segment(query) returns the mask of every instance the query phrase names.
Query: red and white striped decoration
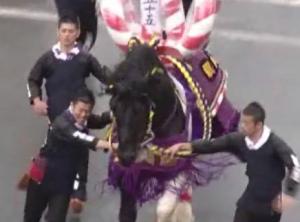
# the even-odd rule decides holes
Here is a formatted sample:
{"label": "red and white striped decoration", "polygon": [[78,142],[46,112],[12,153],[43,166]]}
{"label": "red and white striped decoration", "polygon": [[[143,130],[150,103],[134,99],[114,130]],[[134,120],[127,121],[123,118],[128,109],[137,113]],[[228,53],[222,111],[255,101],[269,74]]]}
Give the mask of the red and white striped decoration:
{"label": "red and white striped decoration", "polygon": [[161,0],[161,4],[162,16],[164,19],[164,29],[168,35],[168,39],[177,41],[181,38],[184,32],[185,24],[185,18],[183,9],[182,0]]}
{"label": "red and white striped decoration", "polygon": [[194,51],[200,48],[207,43],[209,37],[212,30],[218,9],[218,1],[214,0],[195,0],[190,12],[187,18],[186,25],[186,29],[184,34],[179,44],[180,50],[183,54],[190,54]]}
{"label": "red and white striped decoration", "polygon": [[223,72],[223,76],[222,81],[217,92],[213,101],[210,107],[211,109],[211,113],[213,117],[216,116],[217,112],[218,112],[219,108],[221,105],[225,96],[226,96],[227,88],[227,83],[228,75],[227,71],[221,71]]}
{"label": "red and white striped decoration", "polygon": [[[125,51],[127,50],[127,44],[130,38],[134,36],[146,41],[150,39],[153,34],[161,36],[163,29],[167,34],[167,40],[161,41],[158,48],[162,54],[165,49],[172,49],[168,51],[178,51],[180,55],[184,57],[192,54],[207,42],[213,27],[214,22],[218,9],[218,0],[194,0],[189,11],[187,18],[185,18],[183,9],[182,0],[157,0],[153,3],[155,18],[161,24],[156,24],[155,28],[149,27],[149,25],[144,22],[145,15],[141,15],[144,21],[139,21],[138,16],[133,3],[132,0],[101,0],[100,9],[101,15],[110,35],[118,46]],[[150,4],[151,0],[139,0],[144,4]],[[147,10],[141,9],[141,13],[146,13]],[[156,2],[159,1],[159,9],[156,8],[158,3]]]}

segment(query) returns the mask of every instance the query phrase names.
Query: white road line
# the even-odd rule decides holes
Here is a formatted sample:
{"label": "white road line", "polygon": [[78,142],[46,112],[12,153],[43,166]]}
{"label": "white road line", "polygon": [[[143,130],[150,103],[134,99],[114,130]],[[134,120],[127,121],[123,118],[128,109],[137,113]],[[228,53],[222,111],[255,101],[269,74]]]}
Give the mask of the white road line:
{"label": "white road line", "polygon": [[[222,29],[218,28],[213,31],[213,35],[218,38],[218,37],[225,38],[231,40],[243,41],[248,42],[254,42],[270,44],[275,44],[293,47],[300,47],[300,37],[287,36],[269,33],[260,33],[251,31],[231,29]],[[0,18],[9,18],[26,20],[45,21],[57,21],[57,15],[54,13],[42,11],[35,11],[28,9],[24,9],[9,7],[0,7]],[[260,1],[262,0],[246,0],[249,1]],[[270,0],[273,1],[282,1],[280,0]],[[104,23],[99,22],[101,26]],[[246,1],[244,0],[238,0],[241,1]],[[263,1],[268,1],[264,0]]]}
{"label": "white road line", "polygon": [[291,7],[300,7],[300,0],[221,0],[225,5],[227,1],[228,2],[232,2],[247,3],[256,3],[276,5],[279,5]]}
{"label": "white road line", "polygon": [[296,37],[281,35],[269,33],[264,33],[247,31],[243,30],[225,29],[221,29],[219,28],[212,32],[214,36],[219,37],[225,38],[231,40],[235,40],[249,42],[254,42],[271,44],[275,44],[288,46],[293,47],[300,47],[300,37]]}
{"label": "white road line", "polygon": [[34,11],[29,9],[25,9],[10,7],[6,7],[0,6],[0,17],[6,18],[23,19],[33,20],[40,21],[57,21],[57,15],[54,13],[47,12],[43,11]]}

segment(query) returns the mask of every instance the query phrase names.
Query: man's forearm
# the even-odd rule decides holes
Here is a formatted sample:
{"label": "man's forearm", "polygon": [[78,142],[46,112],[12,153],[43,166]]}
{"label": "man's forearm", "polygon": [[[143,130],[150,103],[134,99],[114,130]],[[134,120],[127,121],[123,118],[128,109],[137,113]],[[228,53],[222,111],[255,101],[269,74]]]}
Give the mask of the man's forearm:
{"label": "man's forearm", "polygon": [[197,140],[193,142],[192,143],[192,147],[193,153],[202,154],[208,154],[222,152],[231,152],[235,151],[233,150],[235,146],[234,142],[235,138],[228,134],[228,135],[223,136],[212,140]]}

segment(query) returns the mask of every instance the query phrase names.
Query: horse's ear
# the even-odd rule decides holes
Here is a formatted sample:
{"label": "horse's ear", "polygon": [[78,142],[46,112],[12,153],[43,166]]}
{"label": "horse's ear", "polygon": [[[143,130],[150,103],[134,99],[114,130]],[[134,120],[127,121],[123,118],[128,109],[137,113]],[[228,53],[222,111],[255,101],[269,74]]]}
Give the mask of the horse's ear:
{"label": "horse's ear", "polygon": [[131,37],[129,41],[128,42],[128,52],[131,52],[135,47],[140,45],[142,44],[141,40],[136,37]]}

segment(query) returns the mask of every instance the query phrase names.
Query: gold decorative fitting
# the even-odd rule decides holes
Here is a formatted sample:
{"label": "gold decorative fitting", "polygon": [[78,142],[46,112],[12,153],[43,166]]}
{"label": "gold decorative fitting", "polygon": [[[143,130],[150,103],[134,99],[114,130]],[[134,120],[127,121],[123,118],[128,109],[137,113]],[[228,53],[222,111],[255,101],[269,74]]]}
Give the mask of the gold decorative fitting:
{"label": "gold decorative fitting", "polygon": [[213,64],[210,60],[206,60],[202,65],[202,69],[204,73],[207,77],[208,79],[212,79],[214,76],[216,72],[216,70]]}
{"label": "gold decorative fitting", "polygon": [[207,102],[201,89],[198,85],[198,84],[194,82],[191,76],[189,71],[186,68],[182,61],[180,61],[177,59],[171,56],[166,56],[165,58],[169,60],[180,72],[183,76],[187,82],[190,88],[196,97],[196,104],[203,120],[203,139],[208,139],[211,137],[211,133],[212,123],[210,109],[207,104]]}

